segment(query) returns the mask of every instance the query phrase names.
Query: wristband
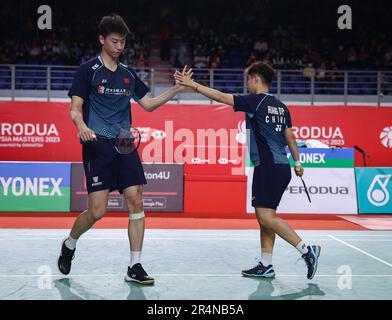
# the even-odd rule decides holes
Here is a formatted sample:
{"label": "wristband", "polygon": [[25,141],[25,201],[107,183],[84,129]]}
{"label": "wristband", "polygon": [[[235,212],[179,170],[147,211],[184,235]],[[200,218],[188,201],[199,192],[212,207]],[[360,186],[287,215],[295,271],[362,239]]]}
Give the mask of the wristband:
{"label": "wristband", "polygon": [[300,160],[296,161],[294,161],[294,163],[295,167],[299,167],[302,166]]}

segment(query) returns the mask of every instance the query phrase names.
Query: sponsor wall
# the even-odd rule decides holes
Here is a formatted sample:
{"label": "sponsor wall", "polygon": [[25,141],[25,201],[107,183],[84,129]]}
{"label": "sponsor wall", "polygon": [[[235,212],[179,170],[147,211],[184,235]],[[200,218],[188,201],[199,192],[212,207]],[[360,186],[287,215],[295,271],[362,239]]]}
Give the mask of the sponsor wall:
{"label": "sponsor wall", "polygon": [[[143,197],[145,211],[154,212],[183,212],[183,166],[178,164],[143,164],[147,184],[144,188]],[[85,176],[82,163],[72,163],[72,180],[71,211],[82,211],[86,209],[88,205],[87,191],[86,186]],[[109,194],[108,205],[108,211],[128,211],[124,196],[118,192],[113,192]]]}
{"label": "sponsor wall", "polygon": [[[85,176],[82,163],[7,162],[0,162],[0,212],[57,212],[84,211],[88,205]],[[175,164],[144,164],[145,174],[148,183],[144,189],[143,196],[145,212],[182,212],[184,195],[183,178],[183,165]],[[109,196],[108,205],[108,211],[128,211],[123,195],[113,191]]]}
{"label": "sponsor wall", "polygon": [[[189,212],[194,216],[217,216],[246,217],[246,196],[245,156],[246,134],[243,113],[233,112],[231,107],[220,105],[166,105],[151,113],[145,112],[138,104],[133,104],[132,109],[134,124],[142,132],[142,142],[138,151],[144,163],[177,163],[184,164],[184,211]],[[0,161],[56,161],[81,162],[81,146],[77,137],[75,128],[68,116],[69,103],[25,102],[0,102]],[[368,166],[390,166],[392,162],[392,108],[321,106],[314,107],[304,106],[289,106],[294,126],[293,131],[298,139],[317,139],[334,146],[351,148],[357,144],[371,156],[366,160]],[[352,157],[335,160],[328,156],[326,164],[319,155],[307,155],[315,158],[311,168],[333,167],[347,168],[351,167]],[[362,156],[355,150],[355,166],[362,166]]]}
{"label": "sponsor wall", "polygon": [[392,214],[392,201],[391,197],[392,193],[392,168],[356,168],[356,175],[359,209],[359,213],[370,214],[385,213]]}
{"label": "sponsor wall", "polygon": [[[354,154],[353,149],[300,149],[301,157],[305,170],[303,178],[305,180],[311,199],[311,203],[309,203],[305,190],[299,177],[297,177],[292,168],[292,178],[283,196],[277,211],[279,213],[289,213],[334,214],[338,213],[347,214],[358,214],[356,191],[355,177],[353,165],[354,163],[353,158]],[[253,167],[247,167],[247,213],[254,213],[254,208],[251,206]],[[288,155],[292,167],[293,164],[290,153]]]}
{"label": "sponsor wall", "polygon": [[0,165],[0,211],[45,212],[55,211],[56,212],[69,212],[70,208],[70,175],[71,167],[69,163],[42,163],[2,162]]}

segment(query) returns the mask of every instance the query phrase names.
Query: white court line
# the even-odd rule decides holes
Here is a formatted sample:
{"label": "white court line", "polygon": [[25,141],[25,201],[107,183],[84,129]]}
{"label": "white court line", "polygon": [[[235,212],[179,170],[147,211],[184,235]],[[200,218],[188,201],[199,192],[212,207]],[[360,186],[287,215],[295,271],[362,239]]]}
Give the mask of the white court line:
{"label": "white court line", "polygon": [[[171,229],[162,229],[161,228],[162,232],[155,232],[149,231],[152,229],[146,229],[146,235],[181,235],[204,236],[220,236],[224,235],[237,236],[243,236],[248,234],[246,233],[254,233],[259,235],[259,230],[253,229],[244,229],[244,233],[231,233],[226,229],[222,229],[223,233],[196,233],[192,232],[192,229],[185,229],[190,231],[188,232],[177,232]],[[69,233],[69,229],[64,230],[56,233],[46,233],[38,231],[34,233],[24,233],[19,228],[20,233],[14,232],[7,232],[9,233],[2,232],[0,227],[0,236],[16,236],[20,235],[27,236],[59,236]],[[369,231],[377,234],[363,234],[367,231],[359,231],[352,234],[335,234],[335,236],[344,237],[354,237],[358,235],[361,237],[392,237],[392,231],[387,234],[380,234],[380,231]],[[119,232],[94,232],[95,230],[89,233],[89,235],[120,235],[127,231],[125,227],[124,229],[119,229],[118,228]],[[302,233],[308,237],[329,237],[332,233],[324,234],[309,234],[305,233]],[[301,229],[299,233],[302,234]]]}
{"label": "white court line", "polygon": [[368,256],[390,267],[392,267],[392,264],[387,262],[386,261],[379,258],[367,252],[352,245],[346,242],[331,235],[328,236],[335,240],[349,247],[362,253],[363,254]]}
{"label": "white court line", "polygon": [[[125,273],[120,274],[78,274],[66,276],[61,274],[41,274],[19,275],[0,275],[0,278],[24,278],[47,277],[60,277],[64,278],[83,277],[89,278],[90,277],[122,277]],[[223,274],[207,274],[203,273],[199,274],[188,274],[177,273],[173,274],[150,274],[151,276],[158,277],[238,277],[242,278],[241,273]],[[277,274],[276,278],[283,277],[306,277],[306,274]],[[381,275],[364,274],[360,275],[349,275],[355,277],[392,277],[392,275]],[[341,277],[343,274],[317,274],[317,277]]]}
{"label": "white court line", "polygon": [[[261,238],[235,238],[203,237],[205,238],[199,237],[145,237],[145,241],[154,240],[160,240],[179,241],[177,240],[186,241],[186,240],[193,241],[259,241]],[[54,240],[59,240],[64,239],[64,236],[60,237],[52,238],[47,237],[43,238],[0,238],[0,241],[34,241],[41,240],[39,241]],[[128,237],[117,237],[113,238],[101,237],[103,238],[98,237],[94,238],[83,238],[82,241],[86,240],[90,241],[111,240],[117,240],[128,241]],[[370,242],[392,242],[392,239],[356,239],[345,239],[347,240],[357,242],[361,242],[365,241]],[[334,239],[326,238],[303,238],[305,242],[322,241],[335,241]],[[282,239],[277,238],[277,242],[286,242]]]}

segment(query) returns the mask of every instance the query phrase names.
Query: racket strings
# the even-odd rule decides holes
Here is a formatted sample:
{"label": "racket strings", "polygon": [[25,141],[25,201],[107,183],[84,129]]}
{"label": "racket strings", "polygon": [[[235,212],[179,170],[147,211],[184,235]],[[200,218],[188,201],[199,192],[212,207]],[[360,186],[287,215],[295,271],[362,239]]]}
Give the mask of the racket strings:
{"label": "racket strings", "polygon": [[121,129],[118,135],[115,140],[115,147],[118,153],[123,154],[128,154],[136,150],[138,147],[140,143],[140,133],[135,128],[131,128],[130,130]]}

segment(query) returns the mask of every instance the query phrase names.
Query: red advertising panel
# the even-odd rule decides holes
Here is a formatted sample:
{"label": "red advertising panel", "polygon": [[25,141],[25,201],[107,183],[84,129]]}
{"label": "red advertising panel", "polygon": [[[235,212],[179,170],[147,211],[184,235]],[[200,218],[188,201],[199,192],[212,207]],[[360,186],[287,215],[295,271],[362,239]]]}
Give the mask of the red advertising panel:
{"label": "red advertising panel", "polygon": [[[142,142],[139,152],[144,162],[185,163],[185,174],[225,176],[243,174],[244,150],[246,136],[243,113],[235,113],[230,106],[214,105],[165,105],[150,114],[135,103],[132,107],[134,125],[142,132]],[[81,149],[76,130],[68,114],[69,103],[21,102],[0,102],[0,161],[81,161]],[[294,134],[300,139],[315,139],[339,147],[351,147],[357,145],[368,153],[370,157],[366,159],[368,166],[390,166],[392,162],[392,108],[323,106],[312,107],[308,106],[289,106],[292,116]],[[356,151],[356,166],[362,166],[362,156]]]}

